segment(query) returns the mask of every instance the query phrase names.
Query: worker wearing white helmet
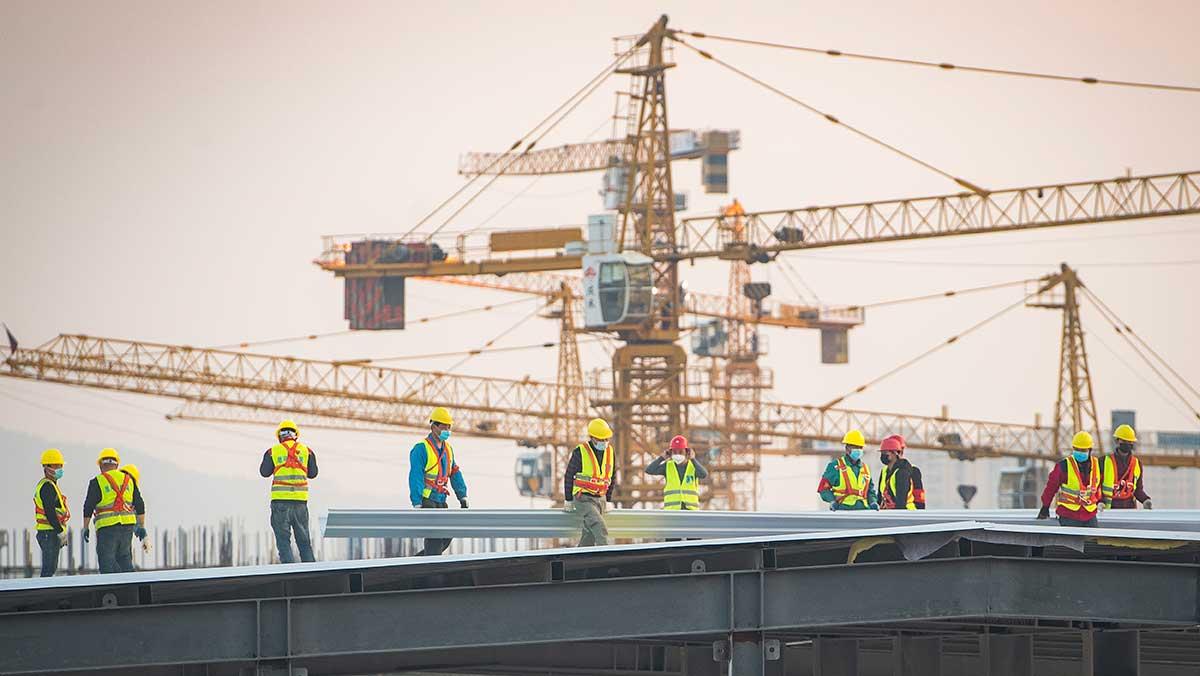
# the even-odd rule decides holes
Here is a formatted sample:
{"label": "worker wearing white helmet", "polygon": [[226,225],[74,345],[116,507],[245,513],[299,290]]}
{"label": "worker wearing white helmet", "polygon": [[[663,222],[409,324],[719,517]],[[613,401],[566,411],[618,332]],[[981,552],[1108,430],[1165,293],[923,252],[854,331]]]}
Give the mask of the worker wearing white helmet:
{"label": "worker wearing white helmet", "polygon": [[270,493],[271,507],[270,523],[276,539],[278,555],[281,563],[291,563],[296,561],[290,544],[294,535],[301,562],[315,561],[311,543],[308,505],[309,480],[316,478],[319,472],[314,451],[299,441],[298,425],[293,420],[284,420],[278,426],[276,432],[277,443],[264,452],[260,466],[260,476],[273,478]]}
{"label": "worker wearing white helmet", "polygon": [[[455,460],[454,450],[449,442],[453,420],[448,410],[442,406],[431,410],[429,421],[430,433],[410,450],[410,470],[409,475],[410,501],[413,507],[425,509],[447,509],[449,492],[453,490],[461,508],[468,508],[467,487],[462,473]],[[442,554],[451,545],[451,538],[426,538],[420,556],[433,556]]]}
{"label": "worker wearing white helmet", "polygon": [[588,441],[575,448],[567,464],[564,476],[565,511],[578,514],[583,522],[579,546],[601,546],[609,544],[610,540],[604,518],[607,502],[612,500],[615,469],[615,453],[611,443],[613,432],[606,420],[598,418],[591,420],[587,428]]}

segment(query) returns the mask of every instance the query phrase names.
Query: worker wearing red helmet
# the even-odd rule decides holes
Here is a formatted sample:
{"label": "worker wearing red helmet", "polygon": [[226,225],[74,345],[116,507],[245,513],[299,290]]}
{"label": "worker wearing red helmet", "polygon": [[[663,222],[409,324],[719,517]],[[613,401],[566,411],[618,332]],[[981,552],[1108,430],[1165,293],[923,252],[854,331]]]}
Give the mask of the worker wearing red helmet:
{"label": "worker wearing red helmet", "polygon": [[660,456],[654,459],[644,470],[647,475],[666,477],[663,495],[663,510],[699,510],[699,493],[697,481],[707,478],[708,472],[698,461],[684,436],[677,435],[671,439],[668,449]]}
{"label": "worker wearing red helmet", "polygon": [[880,475],[878,501],[881,509],[905,509],[910,510],[925,509],[925,495],[921,471],[902,456],[907,446],[903,436],[897,434],[885,438],[880,444],[880,456],[884,466]]}

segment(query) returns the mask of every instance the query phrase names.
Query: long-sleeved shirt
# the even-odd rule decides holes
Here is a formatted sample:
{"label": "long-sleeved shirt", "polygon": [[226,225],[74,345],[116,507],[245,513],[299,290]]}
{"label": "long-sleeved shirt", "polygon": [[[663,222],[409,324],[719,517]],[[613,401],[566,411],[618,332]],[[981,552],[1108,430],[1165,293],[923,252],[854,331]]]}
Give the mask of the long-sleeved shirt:
{"label": "long-sleeved shirt", "polygon": [[[572,452],[564,474],[564,495],[567,502],[573,502],[573,488],[575,475],[583,471],[582,454],[577,446]],[[606,501],[611,502],[613,490],[616,484],[616,468],[614,467],[613,475],[605,496]],[[603,453],[597,452],[597,460],[603,462],[602,458]]]}
{"label": "long-sleeved shirt", "polygon": [[[456,462],[451,462],[450,454],[444,452],[444,445],[441,441],[428,438],[416,443],[410,452],[410,471],[409,476],[410,502],[415,507],[420,507],[425,486],[425,470],[427,462],[426,440],[430,442],[438,454],[444,473],[448,476],[451,488],[460,502],[467,498],[467,488],[463,474]],[[446,504],[449,495],[432,489],[428,499],[440,504]]]}
{"label": "long-sleeved shirt", "polygon": [[[1056,463],[1048,478],[1047,483],[1042,495],[1042,505],[1048,508],[1058,492],[1060,487],[1065,484],[1069,475],[1067,465],[1069,460],[1065,459]],[[1060,503],[1056,508],[1056,514],[1060,517],[1074,521],[1089,521],[1097,516],[1098,512],[1088,511],[1083,509],[1075,510],[1068,509]],[[1080,481],[1082,487],[1090,482],[1091,465],[1090,461],[1078,463],[1080,474]],[[1103,466],[1099,464],[1101,472]]]}
{"label": "long-sleeved shirt", "polygon": [[59,533],[63,531],[64,527],[59,520],[57,509],[60,505],[58,494],[52,481],[49,480],[42,484],[39,492],[46,520],[52,528],[55,533]]}
{"label": "long-sleeved shirt", "polygon": [[[271,477],[274,473],[274,463],[270,448],[264,452],[263,458],[260,464],[260,475],[263,477]],[[307,478],[312,479],[318,477],[318,467],[314,451],[309,447],[306,468]]]}
{"label": "long-sleeved shirt", "polygon": [[[666,457],[660,456],[649,463],[644,470],[647,475],[662,476],[666,476],[666,464],[673,461]],[[690,460],[693,465],[697,479],[702,480],[707,478],[708,472],[697,459],[693,458]],[[686,462],[682,467],[686,468]],[[683,470],[681,468],[681,475]]]}
{"label": "long-sleeved shirt", "polygon": [[[90,519],[93,515],[96,507],[99,503],[102,495],[99,483],[99,477],[95,477],[88,483],[88,490],[85,498],[83,516]],[[133,485],[133,504],[136,514],[140,516],[145,515],[145,505],[140,490],[136,481],[130,475],[130,480]]]}
{"label": "long-sleeved shirt", "polygon": [[[900,458],[891,465],[884,468],[887,473],[885,484],[882,472],[878,488],[877,500],[882,508],[889,508],[885,494],[890,496],[892,504],[891,509],[925,509],[923,482],[920,470],[914,466],[905,458]],[[891,495],[893,475],[894,476],[895,495]],[[907,499],[911,489],[913,495],[913,499],[910,504]]]}
{"label": "long-sleeved shirt", "polygon": [[[1145,492],[1143,484],[1144,470],[1143,465],[1143,474],[1139,475],[1136,481],[1133,497],[1123,499],[1113,498],[1108,506],[1115,509],[1134,509],[1138,502],[1144,503],[1152,498]],[[1115,460],[1116,464],[1115,480],[1119,480],[1129,468],[1133,455],[1124,455],[1120,453],[1113,453],[1111,457]],[[1106,492],[1113,487],[1105,487]],[[1101,460],[1102,469],[1105,461]]]}
{"label": "long-sleeved shirt", "polygon": [[[874,480],[870,480],[867,487],[867,500],[865,504],[860,501],[850,507],[837,502],[833,490],[833,486],[837,485],[840,479],[837,459],[828,462],[818,486],[818,493],[822,500],[831,504],[833,510],[853,510],[876,509],[878,504],[878,496]],[[865,467],[861,460],[855,461],[847,455],[842,458],[855,477],[860,476]]]}

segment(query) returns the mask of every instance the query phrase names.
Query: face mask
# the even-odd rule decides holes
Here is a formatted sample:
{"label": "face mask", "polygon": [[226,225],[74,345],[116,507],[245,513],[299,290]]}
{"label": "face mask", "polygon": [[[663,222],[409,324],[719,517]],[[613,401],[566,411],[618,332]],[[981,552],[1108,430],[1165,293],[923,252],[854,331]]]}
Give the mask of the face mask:
{"label": "face mask", "polygon": [[882,463],[886,465],[890,465],[893,459],[891,453],[881,453],[881,459]]}
{"label": "face mask", "polygon": [[849,457],[853,460],[858,461],[862,459],[863,449],[854,449],[849,451]]}
{"label": "face mask", "polygon": [[54,470],[54,476],[56,480],[60,479],[63,477],[64,473],[64,469],[63,468],[59,468]]}
{"label": "face mask", "polygon": [[451,435],[451,430],[441,430],[438,434],[438,438],[443,442],[449,439]]}
{"label": "face mask", "polygon": [[675,454],[672,455],[672,459],[675,463],[679,464],[683,464],[687,458],[683,455]]}
{"label": "face mask", "polygon": [[1132,453],[1133,449],[1132,445],[1122,443],[1117,446],[1117,451],[1122,454],[1125,455]]}
{"label": "face mask", "polygon": [[1080,463],[1087,461],[1090,455],[1089,451],[1073,450],[1073,456],[1076,461]]}
{"label": "face mask", "polygon": [[606,440],[593,440],[591,443],[596,450],[604,451],[607,447],[609,442]]}

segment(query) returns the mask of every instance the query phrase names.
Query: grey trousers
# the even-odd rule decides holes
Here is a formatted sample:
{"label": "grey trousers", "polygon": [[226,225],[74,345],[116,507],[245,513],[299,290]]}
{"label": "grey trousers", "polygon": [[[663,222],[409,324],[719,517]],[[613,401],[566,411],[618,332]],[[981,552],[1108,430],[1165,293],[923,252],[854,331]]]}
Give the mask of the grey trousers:
{"label": "grey trousers", "polygon": [[61,547],[58,533],[52,530],[38,530],[36,534],[37,541],[41,550],[41,564],[40,577],[51,577],[55,575],[58,566],[59,554]]}
{"label": "grey trousers", "polygon": [[96,544],[99,573],[133,572],[132,558],[132,539],[135,526],[126,524],[117,524],[96,529]]}
{"label": "grey trousers", "polygon": [[306,562],[315,561],[309,533],[309,515],[306,501],[292,500],[272,500],[271,505],[271,526],[275,536],[280,563],[295,563],[291,545],[292,535],[294,534],[301,561]]}
{"label": "grey trousers", "polygon": [[582,525],[581,537],[578,546],[582,547],[591,546],[604,546],[610,544],[610,540],[604,517],[606,510],[606,502],[604,498],[581,493],[574,497],[575,511],[581,517]]}

